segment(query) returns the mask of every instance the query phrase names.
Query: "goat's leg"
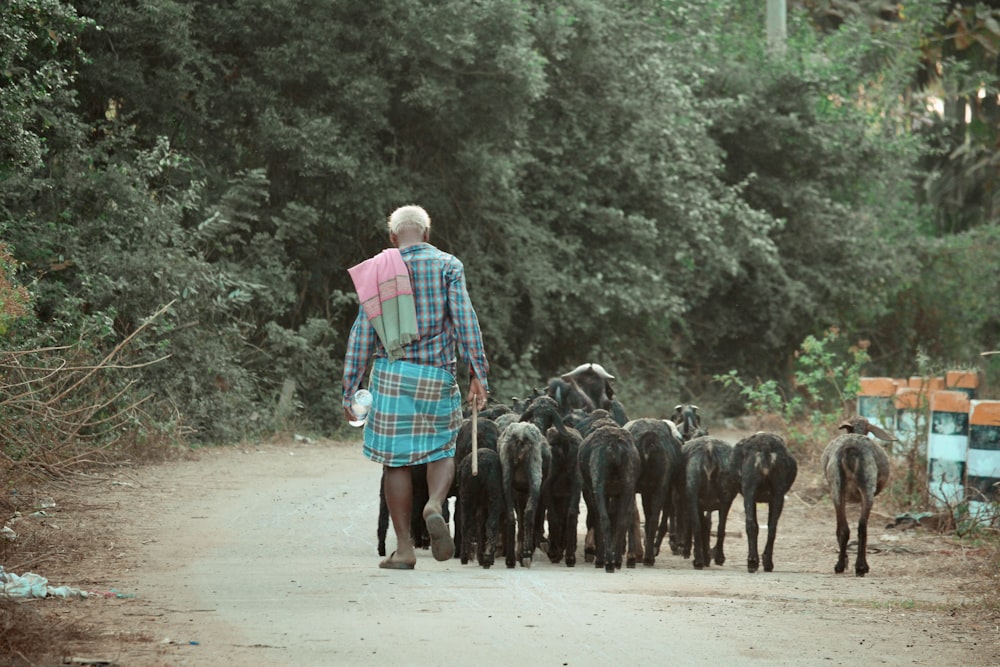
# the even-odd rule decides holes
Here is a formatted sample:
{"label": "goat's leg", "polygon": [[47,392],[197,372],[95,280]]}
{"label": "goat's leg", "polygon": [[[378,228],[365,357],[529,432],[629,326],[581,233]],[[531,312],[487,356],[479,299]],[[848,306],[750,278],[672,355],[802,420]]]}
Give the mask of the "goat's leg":
{"label": "goat's leg", "polygon": [[526,499],[521,494],[517,494],[515,504],[515,519],[516,523],[515,540],[512,546],[513,548],[515,562],[520,562],[522,558],[522,550],[524,542],[525,526],[525,507],[523,503]]}
{"label": "goat's leg", "polygon": [[647,501],[643,496],[643,511],[645,523],[645,548],[643,560],[644,565],[652,567],[655,563],[655,559],[657,552],[656,540],[655,537],[659,522],[661,508],[662,508],[662,493],[658,491]]}
{"label": "goat's leg", "polygon": [[698,512],[698,501],[697,494],[685,492],[678,514],[679,523],[678,527],[679,531],[679,543],[682,557],[687,559],[692,557],[694,534],[700,524],[700,515]]}
{"label": "goat's leg", "polygon": [[699,555],[702,560],[703,565],[707,567],[711,565],[712,552],[711,539],[711,531],[712,511],[706,511],[702,510],[700,518],[699,533]]}
{"label": "goat's leg", "polygon": [[566,513],[562,499],[550,498],[545,513],[547,524],[548,536],[547,555],[551,563],[556,564],[562,560],[565,544],[564,533],[566,529]]}
{"label": "goat's leg", "polygon": [[[472,526],[476,525],[476,517],[470,516],[474,512],[475,503],[469,502],[472,490],[463,487],[462,491],[466,498],[466,502],[459,503],[460,498],[456,499],[456,503],[459,507],[456,508],[456,526],[462,526],[466,529],[462,532],[460,539],[456,542],[459,548],[459,552],[460,562],[464,565],[468,563],[472,556],[472,551],[473,537]],[[476,547],[481,549],[481,542]]]}
{"label": "goat's leg", "polygon": [[502,466],[502,472],[504,503],[504,521],[503,544],[506,568],[514,568],[516,564],[515,537],[516,522],[515,513],[515,500],[512,474],[508,466]]}
{"label": "goat's leg", "polygon": [[524,514],[524,530],[522,536],[522,540],[520,562],[523,567],[530,567],[532,562],[536,533],[536,514],[538,498],[529,496],[525,505]]}
{"label": "goat's leg", "polygon": [[[413,497],[412,506],[422,509],[429,500],[429,491],[426,465],[419,465],[410,467],[413,484]],[[422,516],[421,512],[412,512],[411,517],[411,536],[415,548],[429,549],[431,545],[431,539]],[[460,535],[456,533],[456,545],[460,544]],[[456,527],[458,523],[458,514],[456,510]]]}
{"label": "goat's leg", "polygon": [[[487,561],[487,554],[492,554],[495,548],[492,544],[488,545],[490,538],[495,538],[495,531],[491,531],[488,525],[491,509],[487,506],[481,504],[476,519],[477,541],[476,539],[477,552],[476,554],[477,562],[481,567],[488,568],[490,565],[484,565]],[[481,502],[486,502],[486,498],[482,498]]]}
{"label": "goat's leg", "polygon": [[[634,495],[632,496],[630,518],[625,525],[626,533],[623,534],[623,543],[622,548],[625,549],[626,557],[626,563],[628,568],[634,568],[638,559],[643,559],[643,552],[641,536],[642,530],[639,519],[639,514],[637,508],[637,503]],[[627,502],[624,496],[622,502]],[[627,540],[627,550],[625,543]]]}
{"label": "goat's leg", "polygon": [[488,488],[486,496],[487,507],[485,513],[483,547],[482,551],[483,555],[479,565],[487,569],[494,565],[496,555],[498,534],[505,508],[505,504],[501,486],[494,481]]}
{"label": "goat's leg", "polygon": [[669,518],[668,511],[665,506],[659,524],[656,529],[656,533],[654,547],[654,555],[658,557],[663,540],[669,531]]}
{"label": "goat's leg", "polygon": [[717,538],[714,550],[714,562],[721,567],[725,562],[724,545],[727,522],[728,514],[731,505],[731,501],[724,502],[718,512]]}
{"label": "goat's leg", "polygon": [[[621,554],[627,547],[627,553],[634,554],[626,560],[626,568],[636,568],[636,558],[641,556],[642,535],[639,529],[638,512],[634,492],[619,500],[619,520],[627,527],[627,545],[622,543],[617,553]],[[615,566],[620,569],[621,563],[620,556]],[[623,534],[622,541],[626,539]],[[627,502],[629,497],[632,502]]]}
{"label": "goat's leg", "polygon": [[516,532],[517,528],[516,511],[512,506],[506,513],[506,521],[504,537],[505,561],[507,568],[513,568],[516,566],[517,554],[516,548],[517,544]]}
{"label": "goat's leg", "polygon": [[565,544],[565,563],[567,567],[574,567],[576,563],[576,553],[578,540],[577,529],[579,514],[579,494],[577,494],[575,500],[571,498],[567,512],[564,528]]}
{"label": "goat's leg", "polygon": [[595,567],[605,567],[606,571],[614,572],[614,562],[613,553],[616,543],[612,532],[608,506],[609,500],[605,493],[603,488],[599,487],[595,492],[595,501],[598,513],[596,529],[596,550]]}
{"label": "goat's leg", "polygon": [[682,527],[683,523],[682,517],[683,503],[682,492],[676,488],[671,490],[669,495],[671,508],[668,519],[669,533],[669,546],[673,555],[681,555],[683,547]]}
{"label": "goat's leg", "polygon": [[[456,545],[461,543],[463,539],[463,520],[464,514],[461,507],[462,502],[460,498],[456,496],[455,503],[454,538]],[[430,548],[430,537],[426,530],[426,525],[421,526],[422,532],[426,534],[425,548]],[[446,520],[448,518],[444,511],[442,513]],[[445,509],[447,504],[446,502]]]}
{"label": "goat's leg", "polygon": [[659,555],[660,546],[657,537],[658,528],[661,523],[665,521],[667,514],[666,508],[668,507],[668,488],[666,484],[662,484],[664,485],[654,497],[650,508],[646,517],[646,529],[647,553],[644,563],[651,566],[655,563],[655,557]]}
{"label": "goat's leg", "polygon": [[586,509],[586,517],[585,524],[586,528],[585,543],[585,562],[593,562],[597,553],[596,542],[596,506],[592,492],[583,492]]}
{"label": "goat's leg", "polygon": [[844,573],[848,561],[847,550],[850,534],[850,530],[846,515],[846,501],[841,497],[834,499],[836,514],[836,532],[839,550],[839,555],[835,570],[836,573]]}
{"label": "goat's leg", "polygon": [[[742,493],[744,500],[745,522],[748,545],[748,557],[747,564],[748,572],[754,573],[758,570],[759,564],[758,542],[759,528],[755,499],[753,490],[744,485]],[[765,548],[765,563],[767,559],[767,551]],[[770,534],[768,537],[768,544],[771,544]]]}
{"label": "goat's leg", "polygon": [[480,566],[487,570],[495,563],[496,543],[499,521],[499,513],[492,508],[488,508],[484,522],[483,539],[480,551],[481,556],[479,562]]}
{"label": "goat's leg", "polygon": [[688,499],[688,513],[687,518],[689,534],[686,538],[685,552],[688,552],[687,540],[693,541],[693,568],[702,570],[708,563],[706,541],[703,526],[704,520],[703,513],[700,509],[698,496],[696,492],[691,492]]}
{"label": "goat's leg", "polygon": [[669,535],[668,545],[673,555],[681,555],[681,541],[679,537],[679,522],[677,514],[678,509],[681,505],[680,498],[675,489],[669,489],[664,498],[660,521],[656,536],[655,555],[659,555],[664,537]]}
{"label": "goat's leg", "polygon": [[867,526],[869,517],[873,504],[873,498],[865,494],[862,499],[861,506],[861,511],[857,531],[857,539],[858,543],[857,554],[855,564],[855,570],[856,576],[861,577],[865,576],[869,571],[869,567],[867,563]]}
{"label": "goat's leg", "polygon": [[[630,502],[622,496],[618,495],[608,498],[608,510],[610,526],[610,530],[607,534],[606,545],[605,572],[612,573],[622,567],[623,554],[626,550],[626,541],[629,548],[634,546],[633,536],[634,532],[627,516],[622,511],[624,506]],[[634,499],[630,503],[634,507]]]}
{"label": "goat's leg", "polygon": [[770,572],[774,570],[773,554],[778,522],[783,509],[784,494],[775,492],[772,496],[769,506],[768,513],[768,532],[767,539],[763,556],[763,566],[765,572]]}

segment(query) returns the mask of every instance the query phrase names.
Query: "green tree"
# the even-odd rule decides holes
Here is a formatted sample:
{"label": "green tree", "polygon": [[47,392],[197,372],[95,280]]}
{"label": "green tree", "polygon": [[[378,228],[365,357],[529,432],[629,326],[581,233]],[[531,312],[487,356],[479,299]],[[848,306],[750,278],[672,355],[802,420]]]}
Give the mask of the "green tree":
{"label": "green tree", "polygon": [[671,11],[666,33],[690,71],[689,80],[711,122],[711,135],[725,156],[725,181],[739,190],[747,206],[781,221],[768,236],[777,251],[770,264],[743,261],[733,279],[718,287],[692,311],[693,354],[714,372],[733,365],[748,373],[765,377],[785,377],[798,340],[835,324],[859,333],[870,330],[874,316],[884,312],[895,294],[884,283],[909,257],[906,251],[889,251],[889,243],[921,220],[913,185],[922,146],[907,135],[895,99],[917,57],[910,32],[888,30],[875,37],[868,28],[852,24],[829,36],[820,36],[803,20],[790,20],[788,45],[783,57],[767,52],[762,3],[713,2],[700,12],[689,6]]}

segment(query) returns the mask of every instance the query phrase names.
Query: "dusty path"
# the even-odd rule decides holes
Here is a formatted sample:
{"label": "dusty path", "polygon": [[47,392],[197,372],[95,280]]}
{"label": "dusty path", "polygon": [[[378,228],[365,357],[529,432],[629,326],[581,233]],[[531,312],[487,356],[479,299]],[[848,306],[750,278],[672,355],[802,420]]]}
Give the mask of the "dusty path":
{"label": "dusty path", "polygon": [[105,633],[98,641],[81,644],[81,652],[127,665],[268,666],[501,664],[570,666],[673,663],[683,665],[793,664],[798,665],[1000,665],[997,627],[992,620],[968,613],[962,571],[968,571],[965,555],[940,537],[872,529],[871,574],[866,578],[833,574],[835,551],[831,508],[792,497],[780,526],[774,573],[747,574],[741,498],[733,505],[725,566],[696,571],[680,556],[661,556],[654,567],[607,573],[582,561],[574,568],[551,564],[538,554],[531,569],[436,563],[427,551],[419,551],[416,571],[379,571],[375,543],[379,467],[363,459],[358,443],[295,444],[206,450],[196,460],[132,470],[104,489],[110,545],[105,555],[63,575],[85,577],[97,562],[103,571],[90,573],[90,582],[136,594],[134,598],[63,603]]}

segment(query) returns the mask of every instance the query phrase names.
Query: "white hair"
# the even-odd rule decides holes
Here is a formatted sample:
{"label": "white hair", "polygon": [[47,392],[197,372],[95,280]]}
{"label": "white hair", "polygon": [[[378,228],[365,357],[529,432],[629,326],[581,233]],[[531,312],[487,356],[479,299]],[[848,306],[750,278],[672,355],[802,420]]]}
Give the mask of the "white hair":
{"label": "white hair", "polygon": [[429,229],[431,222],[429,215],[422,207],[415,205],[408,205],[396,209],[390,216],[388,222],[388,226],[390,233],[399,234],[401,229],[408,228],[415,228],[421,231],[425,231]]}

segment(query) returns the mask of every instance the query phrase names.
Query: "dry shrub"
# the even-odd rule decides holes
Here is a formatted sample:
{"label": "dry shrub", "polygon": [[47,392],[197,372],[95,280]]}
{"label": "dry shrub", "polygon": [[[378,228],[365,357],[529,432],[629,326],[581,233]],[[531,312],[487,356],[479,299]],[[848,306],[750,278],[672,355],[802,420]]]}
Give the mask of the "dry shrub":
{"label": "dry shrub", "polygon": [[16,600],[0,597],[0,667],[16,667],[46,664],[58,664],[61,660],[61,647],[84,637],[84,629],[60,619],[53,614],[34,608],[32,602]]}
{"label": "dry shrub", "polygon": [[58,477],[68,472],[102,466],[114,466],[136,454],[156,459],[171,449],[166,443],[184,440],[179,418],[166,424],[145,412],[152,396],[138,390],[138,370],[163,360],[130,360],[132,344],[143,330],[168,308],[170,303],[152,315],[147,321],[108,352],[99,356],[82,340],[77,345],[4,351],[0,358],[0,471],[18,467],[44,476]]}

